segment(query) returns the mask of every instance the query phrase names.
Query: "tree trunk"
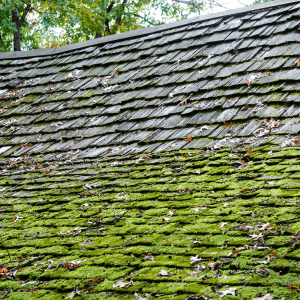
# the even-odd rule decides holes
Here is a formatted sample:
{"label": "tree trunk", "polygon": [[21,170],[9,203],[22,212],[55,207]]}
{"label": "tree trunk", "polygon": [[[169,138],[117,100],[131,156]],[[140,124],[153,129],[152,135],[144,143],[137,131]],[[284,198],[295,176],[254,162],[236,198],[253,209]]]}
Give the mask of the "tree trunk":
{"label": "tree trunk", "polygon": [[14,32],[14,51],[21,51],[21,47],[20,34],[20,28],[18,28],[17,31]]}
{"label": "tree trunk", "polygon": [[16,9],[13,9],[12,12],[12,21],[15,23],[16,27],[17,30],[14,33],[14,51],[21,51],[20,31],[20,24],[18,14]]}
{"label": "tree trunk", "polygon": [[[14,51],[21,51],[21,44],[20,31],[21,27],[25,20],[26,16],[31,9],[32,9],[31,4],[27,4],[21,17],[19,19],[19,17],[18,13],[19,11],[20,13],[19,8],[17,8],[12,10],[12,20],[15,24],[16,26],[16,30],[14,33]],[[18,10],[18,12],[16,11]]]}

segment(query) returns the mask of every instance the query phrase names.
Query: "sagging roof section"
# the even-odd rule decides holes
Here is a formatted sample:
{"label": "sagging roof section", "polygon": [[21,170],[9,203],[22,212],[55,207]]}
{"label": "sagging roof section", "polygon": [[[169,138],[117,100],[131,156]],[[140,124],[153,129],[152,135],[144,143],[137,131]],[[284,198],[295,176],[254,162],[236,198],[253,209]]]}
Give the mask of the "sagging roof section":
{"label": "sagging roof section", "polygon": [[35,57],[25,58],[20,53],[17,59],[9,59],[11,54],[1,54],[0,69],[0,199],[2,207],[0,287],[6,298],[71,299],[80,295],[85,299],[220,299],[270,299],[295,297],[299,288],[298,247],[298,190],[299,124],[300,33],[300,1],[279,1],[234,12],[229,12],[148,30],[148,35],[135,32],[96,41],[94,45],[81,44],[77,49],[41,50]]}

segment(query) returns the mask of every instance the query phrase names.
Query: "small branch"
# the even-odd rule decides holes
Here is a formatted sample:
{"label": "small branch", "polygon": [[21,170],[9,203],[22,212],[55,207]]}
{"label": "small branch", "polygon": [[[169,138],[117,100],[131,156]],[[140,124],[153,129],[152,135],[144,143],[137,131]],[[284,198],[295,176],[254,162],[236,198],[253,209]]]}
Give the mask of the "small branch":
{"label": "small branch", "polygon": [[129,295],[135,291],[132,291],[130,292],[120,299],[121,300],[125,298]]}
{"label": "small branch", "polygon": [[42,256],[34,257],[33,257],[29,260],[28,261],[21,264],[17,267],[12,268],[10,271],[13,271],[19,269],[17,268],[22,268],[26,266],[35,261],[37,261],[42,259],[46,256],[44,255],[40,255]]}
{"label": "small branch", "polygon": [[32,10],[31,4],[27,4],[27,5],[19,21],[19,26],[21,27],[29,11]]}
{"label": "small branch", "polygon": [[238,1],[239,3],[245,6],[249,6],[248,5],[243,3],[239,0]]}
{"label": "small branch", "polygon": [[127,3],[128,0],[123,0],[122,7],[122,11],[118,17],[116,19],[116,24],[119,25],[121,24],[122,16],[123,12],[125,11],[125,7]]}
{"label": "small branch", "polygon": [[57,15],[57,13],[53,13],[44,11],[40,11],[35,8],[32,8],[32,11],[35,11],[41,14],[46,14]]}
{"label": "small branch", "polygon": [[173,2],[180,3],[187,5],[194,6],[192,7],[199,8],[201,5],[202,7],[204,3],[203,2],[199,3],[194,2],[196,1],[190,0],[187,1],[183,0],[172,0]]}
{"label": "small branch", "polygon": [[159,289],[153,293],[151,294],[155,295],[161,290],[166,289],[172,287],[181,286],[183,285],[169,285],[171,286],[164,287],[160,289]]}
{"label": "small branch", "polygon": [[11,290],[7,290],[5,291],[4,292],[4,293],[0,299],[5,299],[8,295],[9,294],[13,291]]}
{"label": "small branch", "polygon": [[151,22],[151,21],[144,17],[136,13],[128,13],[130,14],[140,18],[152,25],[155,26],[159,25],[159,24]]}
{"label": "small branch", "polygon": [[81,228],[79,232],[74,234],[73,236],[76,236],[83,232],[87,231],[89,229],[99,229],[99,227],[92,227],[98,224],[102,225],[107,224],[114,224],[116,223],[124,217],[133,207],[133,204],[129,209],[120,216],[116,216],[116,212],[115,214],[114,212],[115,216],[113,219],[106,221],[102,222],[102,221],[97,220],[93,222],[88,226],[83,228]]}
{"label": "small branch", "polygon": [[[107,31],[108,35],[112,32],[110,32],[109,20],[110,19],[106,18],[105,23],[106,28],[105,31],[106,33]],[[108,7],[107,6],[106,14],[109,14],[113,7],[115,3],[115,1],[112,1]]]}
{"label": "small branch", "polygon": [[196,8],[197,10],[200,7],[206,5],[204,4],[208,4],[210,8],[216,7],[217,6],[226,9],[228,9],[219,2],[220,1],[214,0],[203,0],[200,2],[195,1],[197,0],[171,0],[174,2],[179,3],[183,3],[181,4],[192,6]]}
{"label": "small branch", "polygon": [[110,13],[110,12],[112,9],[115,3],[113,0],[107,8],[106,13]]}
{"label": "small branch", "polygon": [[133,277],[132,279],[131,277],[131,281],[138,275],[143,272],[152,268],[150,267],[143,269],[139,272],[136,273]]}
{"label": "small branch", "polygon": [[[104,221],[105,222],[100,222],[98,223],[105,224],[112,224],[117,222],[125,216],[133,207],[132,205],[125,213],[118,217],[119,216],[115,216],[112,220]],[[92,227],[90,226],[86,228]]]}
{"label": "small branch", "polygon": [[290,219],[284,220],[273,222],[274,224],[278,224],[287,222],[295,220],[300,219],[300,217],[294,217],[296,218],[292,218]]}

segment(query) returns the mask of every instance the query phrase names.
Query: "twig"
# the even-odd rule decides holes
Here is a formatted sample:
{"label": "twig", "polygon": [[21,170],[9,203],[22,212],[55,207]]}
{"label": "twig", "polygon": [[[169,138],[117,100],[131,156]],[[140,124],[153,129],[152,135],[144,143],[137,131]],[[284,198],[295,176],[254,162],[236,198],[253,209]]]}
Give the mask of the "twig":
{"label": "twig", "polygon": [[[160,289],[159,289],[153,293],[151,294],[156,295],[158,291],[172,287],[178,286],[182,286],[180,285],[169,285],[171,286],[164,287]],[[187,285],[186,283],[185,285]]]}
{"label": "twig", "polygon": [[239,0],[237,1],[244,6],[248,6],[249,5],[245,4]]}
{"label": "twig", "polygon": [[[151,269],[151,267],[149,267],[147,268],[143,269],[139,272],[138,272],[130,279],[129,284],[130,282],[132,286],[133,284],[133,280],[136,276],[145,271]],[[123,280],[121,279],[119,282],[120,282]]]}
{"label": "twig", "polygon": [[138,275],[143,272],[152,268],[150,267],[143,269],[139,272],[134,275],[132,279],[131,277],[131,281]]}
{"label": "twig", "polygon": [[289,219],[285,220],[283,220],[274,222],[272,222],[276,224],[281,223],[292,221],[298,219],[300,219],[300,217],[296,217],[294,218]]}
{"label": "twig", "polygon": [[35,261],[37,261],[42,259],[46,256],[44,255],[40,255],[42,256],[34,257],[33,257],[29,260],[28,261],[21,264],[17,267],[12,268],[10,271],[13,271],[24,267]]}
{"label": "twig", "polygon": [[121,300],[125,298],[130,294],[134,292],[135,291],[132,291],[130,292],[120,299]]}
{"label": "twig", "polygon": [[8,294],[12,292],[12,290],[7,290],[5,291],[4,292],[4,293],[0,299],[5,299],[8,295]]}
{"label": "twig", "polygon": [[245,283],[241,288],[245,287],[250,281],[249,281]]}
{"label": "twig", "polygon": [[114,219],[102,222],[99,223],[104,224],[112,224],[117,222],[127,214],[133,207],[132,205],[124,214],[119,217],[117,216],[116,215]]}
{"label": "twig", "polygon": [[141,15],[136,13],[132,13],[128,12],[127,14],[129,14],[134,15],[134,16],[142,19],[147,22],[151,25],[156,26],[160,25],[159,23],[155,23],[151,21],[147,18],[142,16]]}

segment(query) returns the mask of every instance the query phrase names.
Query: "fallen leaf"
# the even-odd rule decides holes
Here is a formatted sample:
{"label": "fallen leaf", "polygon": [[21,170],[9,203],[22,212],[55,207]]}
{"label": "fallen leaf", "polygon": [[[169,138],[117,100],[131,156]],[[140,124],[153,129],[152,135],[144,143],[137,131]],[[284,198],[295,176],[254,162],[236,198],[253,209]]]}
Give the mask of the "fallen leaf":
{"label": "fallen leaf", "polygon": [[208,208],[206,207],[196,207],[198,208],[194,208],[194,209],[195,212],[199,212],[199,210],[205,210]]}
{"label": "fallen leaf", "polygon": [[230,295],[235,296],[235,294],[236,288],[229,288],[229,289],[224,291],[220,291],[220,298],[222,298],[227,295]]}
{"label": "fallen leaf", "polygon": [[159,276],[169,276],[170,275],[168,271],[162,270],[159,272]]}
{"label": "fallen leaf", "polygon": [[146,300],[148,299],[141,296],[136,293],[133,295],[135,296],[135,300]]}
{"label": "fallen leaf", "polygon": [[175,213],[175,212],[170,210],[167,215],[167,216],[171,216],[170,217],[174,215]]}
{"label": "fallen leaf", "polygon": [[8,270],[6,269],[0,269],[0,276],[5,277],[7,274]]}
{"label": "fallen leaf", "polygon": [[24,218],[22,217],[17,216],[12,219],[14,222],[13,223],[17,222],[19,220]]}
{"label": "fallen leaf", "polygon": [[257,230],[259,231],[263,231],[267,229],[267,228],[272,226],[272,223],[268,223],[258,226]]}
{"label": "fallen leaf", "polygon": [[191,142],[193,140],[192,136],[188,136],[186,140],[185,141]]}
{"label": "fallen leaf", "polygon": [[278,256],[273,250],[270,254],[270,257],[278,258]]}
{"label": "fallen leaf", "polygon": [[115,286],[113,283],[113,287],[112,285],[113,289],[114,289],[118,287],[121,288],[128,287],[132,285],[133,285],[133,281],[131,281],[127,283],[121,282],[123,281],[119,281]]}
{"label": "fallen leaf", "polygon": [[192,265],[196,263],[201,261],[202,259],[198,257],[198,253],[195,257],[191,257],[190,260],[190,265]]}
{"label": "fallen leaf", "polygon": [[145,257],[145,259],[150,261],[154,261],[154,256],[152,254],[148,254],[146,255],[145,255],[144,259]]}
{"label": "fallen leaf", "polygon": [[253,265],[258,265],[265,264],[265,265],[269,263],[268,261],[257,261],[250,263]]}
{"label": "fallen leaf", "polygon": [[299,286],[291,286],[287,288],[290,289],[294,289],[298,290],[299,288]]}
{"label": "fallen leaf", "polygon": [[222,228],[226,226],[228,224],[226,223],[221,223],[220,226],[220,228]]}
{"label": "fallen leaf", "polygon": [[65,298],[67,299],[72,299],[77,295],[81,296],[80,291],[75,291],[71,292],[69,295],[68,293],[68,297]]}

